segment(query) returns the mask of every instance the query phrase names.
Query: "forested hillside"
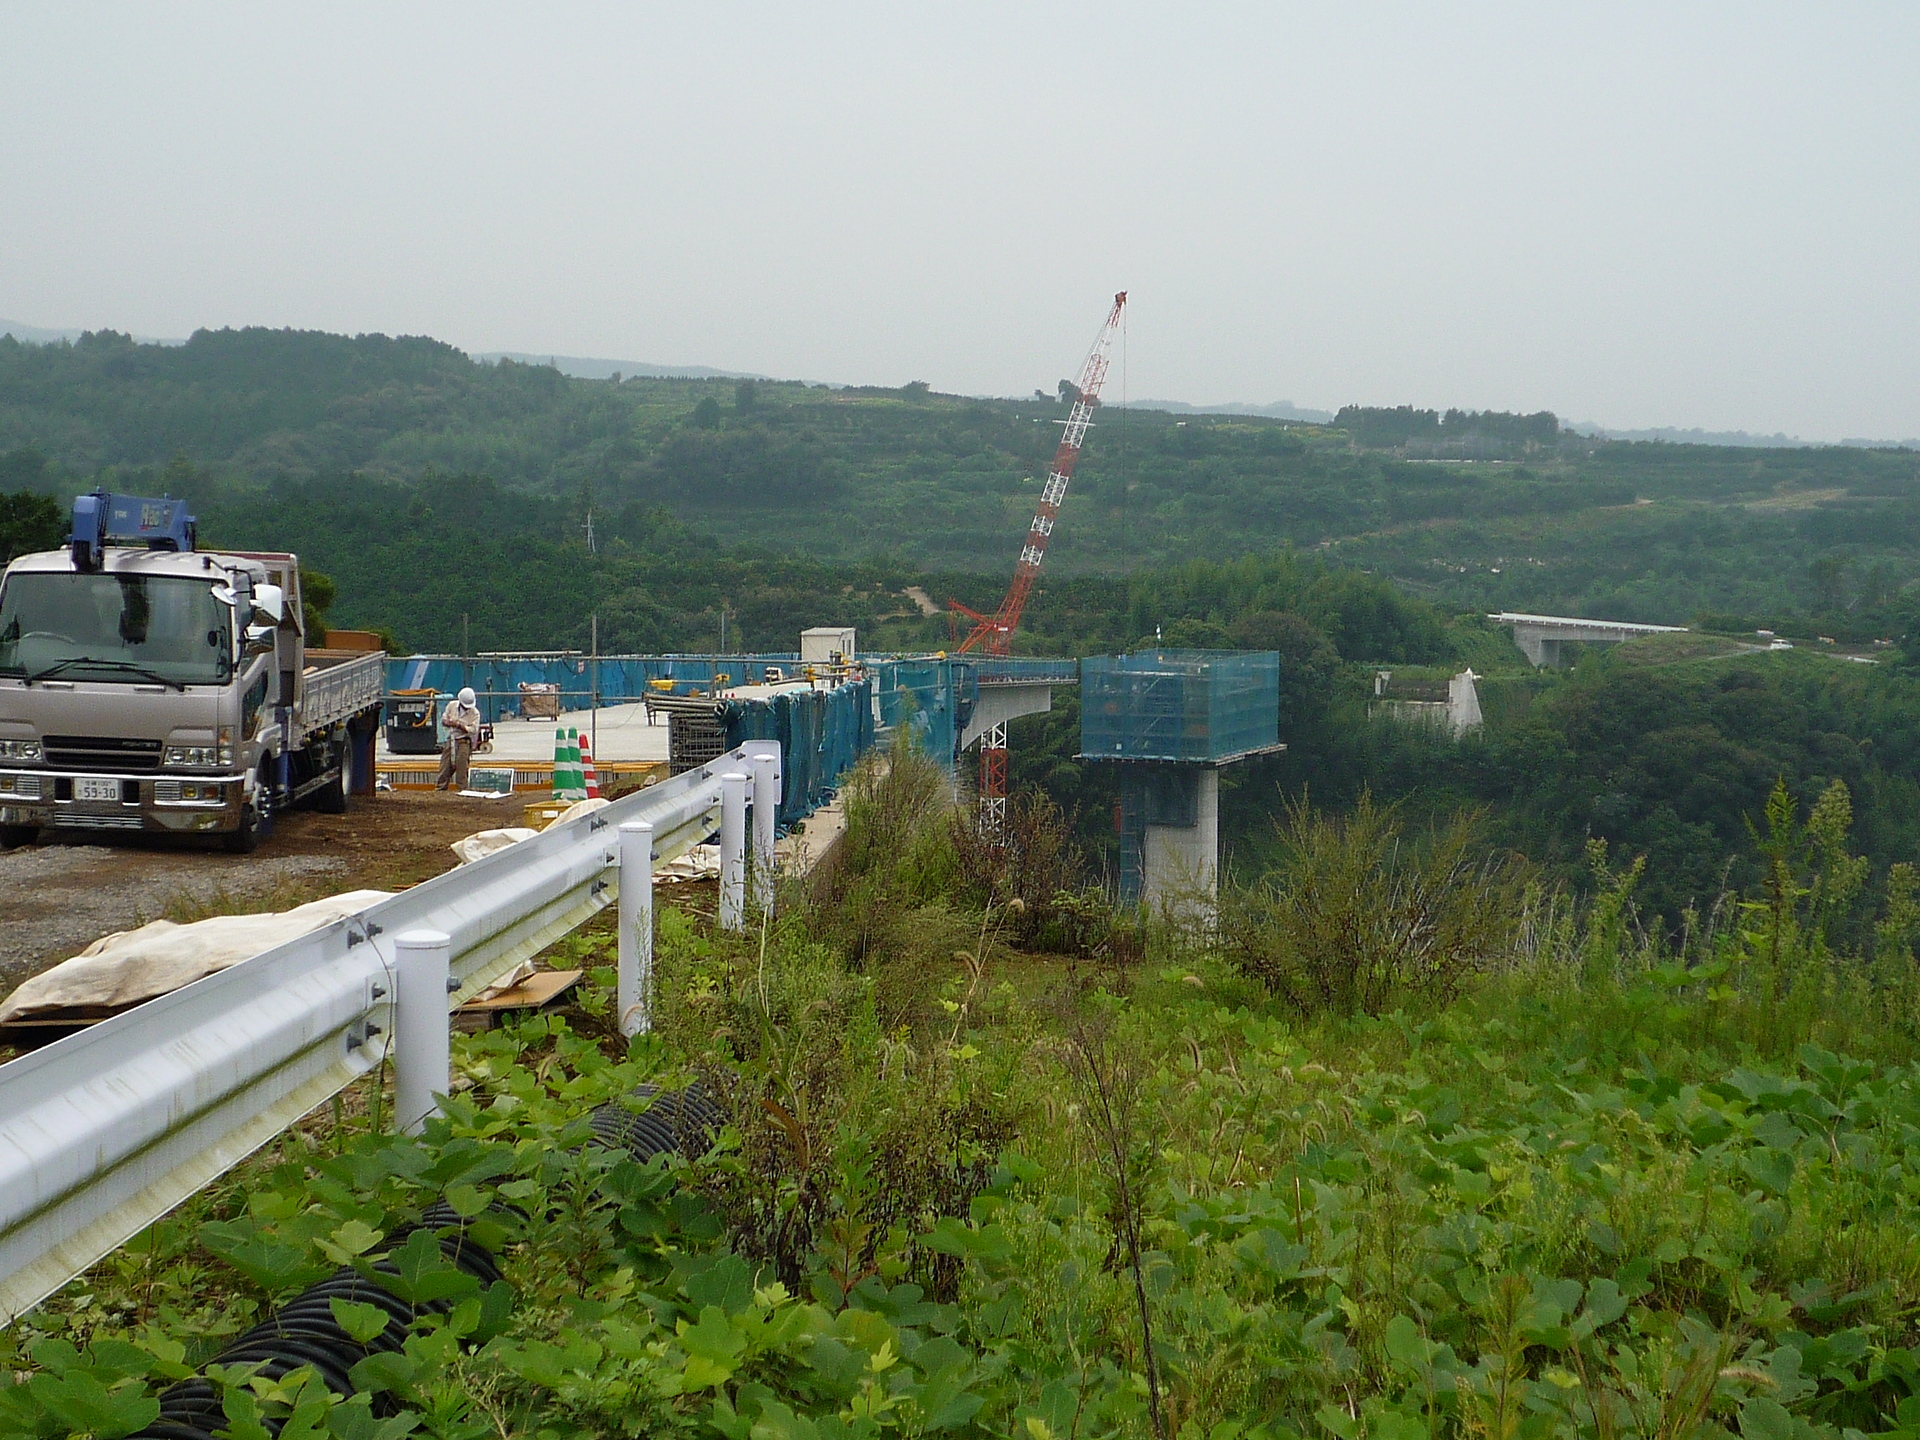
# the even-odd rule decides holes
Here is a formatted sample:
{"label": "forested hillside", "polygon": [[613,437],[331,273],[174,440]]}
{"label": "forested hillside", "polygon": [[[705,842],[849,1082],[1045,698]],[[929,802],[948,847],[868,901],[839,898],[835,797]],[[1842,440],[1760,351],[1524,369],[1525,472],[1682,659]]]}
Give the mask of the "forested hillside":
{"label": "forested hillside", "polygon": [[[1647,860],[1639,894],[1666,923],[1760,877],[1761,854],[1747,825],[1778,778],[1807,805],[1838,779],[1848,786],[1872,891],[1920,842],[1920,683],[1907,667],[1920,629],[1920,454],[1853,449],[1743,449],[1595,442],[1559,431],[1551,417],[1348,407],[1333,427],[1103,408],[1019,638],[1028,653],[1099,654],[1146,642],[1281,651],[1283,755],[1231,773],[1225,795],[1228,848],[1250,874],[1270,863],[1280,797],[1306,792],[1343,807],[1370,793],[1426,817],[1484,808],[1483,838],[1583,884],[1589,840]],[[64,509],[41,499],[94,483],[191,496],[210,544],[293,550],[336,582],[331,624],[384,629],[402,651],[586,646],[594,616],[608,651],[787,650],[806,624],[856,624],[867,649],[938,649],[953,632],[928,601],[992,606],[1003,590],[1064,415],[1057,392],[994,402],[899,389],[671,380],[572,380],[544,367],[480,364],[432,340],[247,331],[206,333],[170,349],[100,334],[70,346],[0,346],[0,548],[58,543]],[[1493,607],[1581,613],[1805,636],[1793,654],[1752,654],[1733,639],[1630,646],[1561,674],[1533,674],[1506,635],[1475,615]],[[1111,774],[1076,761],[1078,714],[1069,698],[1056,713],[1015,727],[1014,776],[1065,806],[1097,859],[1110,842]],[[1374,667],[1443,677],[1466,664],[1480,672],[1488,725],[1465,742],[1369,717]],[[1885,661],[1857,667],[1820,652],[1823,634]]]}
{"label": "forested hillside", "polygon": [[[786,383],[659,379],[577,380],[542,366],[481,364],[432,339],[247,330],[197,333],[184,347],[143,346],[107,332],[70,345],[31,346],[0,338],[0,452],[37,488],[64,489],[106,474],[129,486],[158,483],[160,469],[184,457],[243,519],[249,494],[270,527],[283,489],[361,478],[414,486],[431,474],[485,477],[513,496],[547,497],[543,533],[556,544],[575,535],[590,508],[600,523],[662,507],[692,535],[835,563],[885,556],[902,567],[988,576],[971,598],[987,601],[1009,568],[1065,414],[1055,389],[1016,402],[937,395],[922,385],[833,389]],[[1315,546],[1459,609],[1523,608],[1680,623],[1708,614],[1727,624],[1871,639],[1888,632],[1887,598],[1920,573],[1920,453],[1839,448],[1770,450],[1601,442],[1556,431],[1552,417],[1349,407],[1327,428],[1245,416],[1183,416],[1104,407],[1048,559],[1055,575],[1106,573]]]}

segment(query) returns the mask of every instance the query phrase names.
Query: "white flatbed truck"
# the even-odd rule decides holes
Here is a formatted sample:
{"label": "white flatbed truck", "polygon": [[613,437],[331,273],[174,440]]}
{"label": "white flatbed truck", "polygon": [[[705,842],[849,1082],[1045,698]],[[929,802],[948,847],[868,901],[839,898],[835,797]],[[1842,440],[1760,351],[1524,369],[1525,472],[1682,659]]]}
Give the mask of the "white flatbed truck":
{"label": "white flatbed truck", "polygon": [[40,834],[140,832],[215,836],[229,851],[251,852],[279,813],[302,802],[333,814],[346,810],[349,793],[372,794],[372,752],[385,694],[385,654],[307,648],[295,555],[196,550],[193,520],[180,500],[148,500],[96,492],[77,498],[67,549],[17,557],[0,577],[0,843],[27,844]]}

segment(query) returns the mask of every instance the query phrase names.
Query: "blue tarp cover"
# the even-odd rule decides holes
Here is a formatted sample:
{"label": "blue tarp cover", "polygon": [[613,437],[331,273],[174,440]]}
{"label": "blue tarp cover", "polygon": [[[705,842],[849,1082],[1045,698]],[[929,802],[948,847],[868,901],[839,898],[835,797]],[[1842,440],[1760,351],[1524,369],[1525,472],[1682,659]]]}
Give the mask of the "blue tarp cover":
{"label": "blue tarp cover", "polygon": [[872,745],[874,733],[870,681],[861,680],[828,690],[798,690],[779,693],[769,698],[726,702],[722,712],[729,748],[750,740],[777,740],[784,754],[784,776],[778,820],[782,827],[791,825],[828,801],[845,776]]}

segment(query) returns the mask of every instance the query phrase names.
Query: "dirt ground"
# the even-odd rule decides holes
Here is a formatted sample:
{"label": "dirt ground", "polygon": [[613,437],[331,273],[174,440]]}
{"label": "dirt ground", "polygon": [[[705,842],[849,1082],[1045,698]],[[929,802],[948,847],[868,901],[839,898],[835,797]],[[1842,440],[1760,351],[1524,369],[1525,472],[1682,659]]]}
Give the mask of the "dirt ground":
{"label": "dirt ground", "polygon": [[109,845],[60,841],[0,853],[0,994],[106,935],[161,918],[184,921],[233,910],[280,909],[353,888],[395,889],[420,882],[454,866],[449,844],[479,830],[519,824],[522,807],[512,800],[492,801],[404,790],[354,801],[350,813],[337,817],[296,810],[277,818],[273,832],[252,856],[229,855],[201,840],[135,836]]}

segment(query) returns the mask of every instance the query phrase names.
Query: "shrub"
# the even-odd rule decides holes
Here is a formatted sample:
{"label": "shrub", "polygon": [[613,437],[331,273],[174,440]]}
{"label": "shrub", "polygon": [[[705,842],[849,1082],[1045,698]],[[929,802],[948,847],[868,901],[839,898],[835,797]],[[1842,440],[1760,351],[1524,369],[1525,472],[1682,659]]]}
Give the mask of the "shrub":
{"label": "shrub", "polygon": [[1282,828],[1280,870],[1265,881],[1223,894],[1220,912],[1221,940],[1230,962],[1298,1012],[1377,1015],[1403,1004],[1444,1004],[1512,954],[1523,900],[1519,862],[1485,855],[1477,841],[1477,816],[1460,815],[1416,841],[1406,840],[1397,806],[1378,807],[1365,792],[1351,813],[1341,817],[1313,811],[1305,798],[1288,806]]}
{"label": "shrub", "polygon": [[844,955],[850,966],[873,980],[873,1000],[881,1029],[923,1031],[931,1018],[931,1000],[951,968],[953,952],[973,944],[979,926],[946,898],[958,873],[950,835],[951,787],[946,775],[907,739],[903,730],[886,758],[871,758],[856,771],[846,790],[847,830],[814,887],[810,925]]}
{"label": "shrub", "polygon": [[949,833],[966,898],[983,907],[998,907],[993,916],[1008,940],[1022,949],[1058,954],[1107,955],[1113,929],[1112,907],[1098,888],[1089,885],[1086,855],[1073,837],[1074,821],[1051,798],[1036,788],[1010,798],[1004,823],[996,829],[988,826],[973,806],[956,806],[952,813]]}

